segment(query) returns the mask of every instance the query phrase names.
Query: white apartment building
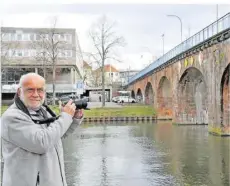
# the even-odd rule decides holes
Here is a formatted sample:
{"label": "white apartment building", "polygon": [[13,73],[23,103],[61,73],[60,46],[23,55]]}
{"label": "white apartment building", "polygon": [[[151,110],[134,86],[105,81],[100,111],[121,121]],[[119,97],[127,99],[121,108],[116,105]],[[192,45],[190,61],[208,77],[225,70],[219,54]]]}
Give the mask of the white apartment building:
{"label": "white apartment building", "polygon": [[83,60],[75,29],[61,29],[57,28],[53,29],[45,28],[24,28],[2,27],[1,30],[1,73],[2,93],[15,93],[17,85],[21,76],[22,75],[29,72],[35,72],[45,77],[47,82],[47,92],[52,92],[53,70],[53,61],[55,61],[56,73],[56,93],[75,93],[79,92],[79,87],[82,89],[78,84],[82,82],[83,66]]}

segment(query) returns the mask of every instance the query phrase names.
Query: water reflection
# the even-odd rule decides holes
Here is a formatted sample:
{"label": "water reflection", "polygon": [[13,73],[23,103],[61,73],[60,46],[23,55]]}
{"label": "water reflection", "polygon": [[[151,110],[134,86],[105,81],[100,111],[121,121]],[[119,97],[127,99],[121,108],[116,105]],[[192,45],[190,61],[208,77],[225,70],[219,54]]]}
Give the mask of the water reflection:
{"label": "water reflection", "polygon": [[207,130],[207,126],[174,126],[167,122],[155,123],[144,123],[128,124],[124,123],[104,125],[84,125],[73,135],[63,141],[65,154],[65,162],[68,186],[150,186],[154,185],[158,186],[167,185],[205,185],[222,186],[229,185],[229,164],[230,138],[224,138],[208,135]]}

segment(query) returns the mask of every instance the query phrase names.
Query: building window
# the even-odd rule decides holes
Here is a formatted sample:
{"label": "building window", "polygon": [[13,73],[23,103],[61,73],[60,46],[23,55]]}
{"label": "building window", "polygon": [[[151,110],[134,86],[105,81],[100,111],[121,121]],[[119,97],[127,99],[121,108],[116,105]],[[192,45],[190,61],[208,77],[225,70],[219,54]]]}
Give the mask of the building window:
{"label": "building window", "polygon": [[59,35],[58,34],[54,34],[53,39],[55,40],[53,41],[58,41],[59,39]]}
{"label": "building window", "polygon": [[30,40],[33,41],[34,41],[34,34],[30,34]]}
{"label": "building window", "polygon": [[15,56],[18,57],[22,57],[23,53],[22,55],[22,50],[16,50],[15,52]]}
{"label": "building window", "polygon": [[60,39],[61,41],[65,41],[65,37],[64,34],[60,34]]}
{"label": "building window", "polygon": [[34,56],[32,57],[36,56],[36,50],[30,50],[30,56]]}
{"label": "building window", "polygon": [[36,40],[39,41],[41,40],[41,38],[40,34],[36,34]]}
{"label": "building window", "polygon": [[17,34],[17,41],[21,41],[22,39],[22,34]]}
{"label": "building window", "polygon": [[48,34],[44,34],[44,39],[49,40],[49,35]]}
{"label": "building window", "polygon": [[42,55],[42,51],[40,50],[35,50],[35,55],[38,57]]}
{"label": "building window", "polygon": [[29,41],[29,34],[23,34],[23,40],[25,41]]}
{"label": "building window", "polygon": [[24,55],[25,57],[29,57],[29,50],[24,50]]}
{"label": "building window", "polygon": [[6,33],[4,34],[2,34],[2,40],[5,41],[9,41],[10,39],[10,34]]}
{"label": "building window", "polygon": [[63,58],[61,57],[65,57],[65,51],[61,50],[59,50],[58,53],[58,57]]}
{"label": "building window", "polygon": [[16,50],[14,48],[13,50],[9,50],[9,56],[11,57],[15,56]]}
{"label": "building window", "polygon": [[70,50],[66,50],[66,54],[65,52],[66,56],[67,57],[72,57],[72,51]]}
{"label": "building window", "polygon": [[1,56],[7,56],[7,51],[6,50],[2,50],[1,52]]}
{"label": "building window", "polygon": [[19,50],[18,52],[18,56],[21,57],[23,56],[23,54],[22,50]]}
{"label": "building window", "polygon": [[65,36],[65,40],[70,43],[72,42],[72,38],[70,34],[66,34]]}
{"label": "building window", "polygon": [[16,41],[16,34],[12,33],[11,35],[11,39],[12,41]]}

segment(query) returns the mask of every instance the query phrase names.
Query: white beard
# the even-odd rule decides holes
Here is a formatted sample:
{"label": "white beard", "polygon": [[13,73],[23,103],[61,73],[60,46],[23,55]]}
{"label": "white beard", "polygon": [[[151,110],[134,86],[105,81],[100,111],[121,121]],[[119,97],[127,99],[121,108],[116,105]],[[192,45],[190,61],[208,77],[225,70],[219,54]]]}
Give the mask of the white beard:
{"label": "white beard", "polygon": [[26,100],[25,96],[23,92],[24,91],[19,92],[21,93],[20,96],[21,101],[22,101],[27,108],[35,111],[39,110],[44,102],[45,98],[42,98],[44,99],[40,101],[42,102],[38,105],[40,106],[35,107],[31,107],[29,103],[28,104],[28,100]]}

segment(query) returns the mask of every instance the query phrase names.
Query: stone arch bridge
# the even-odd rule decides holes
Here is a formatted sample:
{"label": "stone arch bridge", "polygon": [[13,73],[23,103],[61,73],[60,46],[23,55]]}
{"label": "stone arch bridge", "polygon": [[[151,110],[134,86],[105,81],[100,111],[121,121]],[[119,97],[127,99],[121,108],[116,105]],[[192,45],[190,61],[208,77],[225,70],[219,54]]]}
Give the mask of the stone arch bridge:
{"label": "stone arch bridge", "polygon": [[131,91],[133,97],[140,101],[153,106],[157,109],[158,118],[167,119],[172,119],[175,124],[208,124],[208,129],[210,133],[221,135],[230,135],[230,13],[229,13],[193,36],[176,47],[131,78],[126,88]]}

